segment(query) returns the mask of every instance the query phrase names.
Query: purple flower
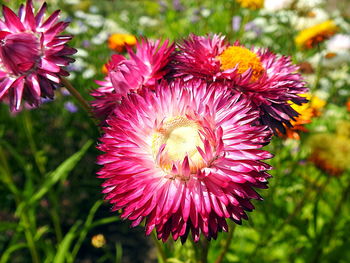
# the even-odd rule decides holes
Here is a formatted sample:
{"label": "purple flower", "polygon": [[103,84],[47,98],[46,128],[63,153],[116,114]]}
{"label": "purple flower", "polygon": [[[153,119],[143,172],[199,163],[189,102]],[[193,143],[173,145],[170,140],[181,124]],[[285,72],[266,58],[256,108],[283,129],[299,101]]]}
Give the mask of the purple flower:
{"label": "purple flower", "polygon": [[65,110],[66,108],[69,112],[73,113],[76,113],[78,110],[77,106],[72,102],[70,101],[66,102],[64,104]]}
{"label": "purple flower", "polygon": [[233,16],[232,19],[232,27],[233,31],[237,31],[236,32],[240,30],[240,26],[242,18],[239,16]]}

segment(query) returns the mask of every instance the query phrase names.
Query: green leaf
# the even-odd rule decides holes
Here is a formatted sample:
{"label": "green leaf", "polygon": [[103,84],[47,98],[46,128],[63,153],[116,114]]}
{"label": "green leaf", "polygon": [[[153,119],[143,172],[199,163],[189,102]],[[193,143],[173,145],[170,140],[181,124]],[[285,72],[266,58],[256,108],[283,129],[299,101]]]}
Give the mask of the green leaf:
{"label": "green leaf", "polygon": [[84,155],[88,149],[92,144],[92,140],[88,140],[85,144],[78,152],[74,154],[66,160],[59,166],[53,171],[48,174],[47,178],[44,182],[36,192],[30,199],[27,203],[22,204],[22,206],[18,208],[18,212],[20,212],[24,205],[30,205],[35,203],[39,200],[58,182],[64,180],[77,164]]}
{"label": "green leaf", "polygon": [[27,247],[27,244],[23,243],[16,243],[18,244],[14,244],[4,251],[0,259],[0,263],[4,263],[9,262],[10,255],[17,250]]}
{"label": "green leaf", "polygon": [[73,225],[69,231],[65,236],[61,243],[59,244],[57,253],[53,261],[53,263],[62,263],[66,262],[66,258],[71,256],[70,255],[69,250],[72,242],[77,235],[77,230],[79,226],[80,226],[82,222],[80,220]]}

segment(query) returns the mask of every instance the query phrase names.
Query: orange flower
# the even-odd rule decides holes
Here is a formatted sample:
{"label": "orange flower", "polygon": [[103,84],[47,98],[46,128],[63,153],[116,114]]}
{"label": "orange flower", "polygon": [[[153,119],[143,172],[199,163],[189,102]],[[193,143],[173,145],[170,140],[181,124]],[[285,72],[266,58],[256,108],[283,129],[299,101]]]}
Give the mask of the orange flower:
{"label": "orange flower", "polygon": [[347,109],[350,113],[350,98],[349,98],[346,104],[347,108]]}
{"label": "orange flower", "polygon": [[131,46],[131,47],[136,45],[137,41],[136,37],[134,35],[126,34],[121,34],[117,33],[111,35],[108,40],[108,46],[109,48],[118,52],[122,52],[124,51],[126,46]]}
{"label": "orange flower", "polygon": [[101,69],[101,72],[106,75],[108,74],[108,70],[106,64],[104,64]]}

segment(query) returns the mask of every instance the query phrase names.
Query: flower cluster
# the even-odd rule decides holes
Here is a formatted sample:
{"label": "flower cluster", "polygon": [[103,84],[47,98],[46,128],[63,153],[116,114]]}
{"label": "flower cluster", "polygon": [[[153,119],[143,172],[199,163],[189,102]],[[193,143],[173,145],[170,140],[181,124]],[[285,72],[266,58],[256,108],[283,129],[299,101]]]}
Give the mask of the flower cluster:
{"label": "flower cluster", "polygon": [[216,238],[218,232],[228,230],[226,218],[238,223],[247,218],[246,212],[254,209],[251,199],[262,199],[254,188],[266,188],[271,167],[262,161],[271,158],[271,154],[261,148],[269,143],[273,132],[283,132],[298,115],[290,103],[300,105],[308,100],[300,95],[307,91],[303,81],[289,58],[275,55],[267,50],[247,48],[237,42],[231,45],[220,35],[201,36],[192,35],[176,44],[154,42],[143,39],[136,45],[136,51],[128,50],[129,58],[115,54],[107,65],[108,73],[104,81],[96,81],[101,86],[91,93],[96,98],[92,103],[96,115],[101,121],[105,133],[98,148],[105,153],[98,158],[98,163],[103,166],[98,173],[104,180],[103,191],[113,207],[113,211],[121,211],[121,217],[132,221],[132,227],[145,222],[146,234],[150,234],[155,228],[159,239],[166,241],[171,234],[175,241],[179,238],[184,242],[190,233],[196,243],[203,234],[207,239]]}
{"label": "flower cluster", "polygon": [[62,68],[75,60],[70,57],[76,50],[65,45],[73,37],[69,35],[58,35],[68,26],[69,22],[58,22],[59,15],[59,11],[55,11],[52,15],[45,19],[46,4],[43,4],[39,11],[34,16],[34,10],[32,0],[27,0],[26,5],[22,5],[16,15],[9,7],[3,6],[3,13],[4,21],[0,19],[0,100],[8,102],[12,111],[19,111],[23,99],[33,106],[37,106],[41,103],[41,98],[53,98],[54,94],[54,89],[60,85],[60,77],[69,75],[69,73]]}

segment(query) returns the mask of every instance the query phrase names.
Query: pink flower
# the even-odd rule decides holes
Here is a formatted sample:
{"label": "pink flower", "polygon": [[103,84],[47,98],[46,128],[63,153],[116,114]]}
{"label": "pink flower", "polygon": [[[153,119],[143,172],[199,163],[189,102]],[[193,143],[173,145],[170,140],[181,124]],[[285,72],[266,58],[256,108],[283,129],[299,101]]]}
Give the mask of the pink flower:
{"label": "pink flower", "polygon": [[169,46],[169,41],[165,41],[162,45],[159,41],[151,42],[142,38],[141,42],[136,44],[136,54],[129,47],[128,52],[131,59],[127,59],[121,55],[113,55],[110,62],[107,65],[108,74],[104,81],[96,81],[101,87],[91,92],[91,95],[95,97],[96,100],[92,102],[95,114],[99,119],[105,120],[108,116],[118,104],[121,98],[131,92],[136,92],[145,87],[153,89],[157,82],[165,76],[169,72],[168,65],[174,48],[173,44]]}
{"label": "pink flower", "polygon": [[289,57],[275,55],[267,50],[260,49],[256,51],[248,49],[241,45],[237,42],[231,46],[224,41],[224,37],[216,35],[212,37],[207,37],[192,35],[179,46],[179,51],[175,58],[174,66],[175,70],[174,77],[181,77],[185,80],[196,79],[201,79],[211,82],[220,82],[230,86],[233,93],[241,93],[248,98],[252,102],[252,106],[260,112],[260,123],[267,125],[274,131],[279,130],[283,133],[284,129],[283,124],[290,126],[290,121],[294,119],[299,114],[290,106],[291,102],[299,105],[308,101],[305,98],[299,95],[307,92],[304,81],[299,73],[297,73],[298,67],[292,63]]}
{"label": "pink flower", "polygon": [[40,105],[40,98],[53,98],[54,94],[54,89],[60,85],[60,76],[65,76],[70,75],[62,68],[75,60],[68,57],[76,52],[76,50],[65,45],[73,37],[66,35],[57,35],[67,27],[69,23],[65,22],[57,22],[60,11],[56,11],[44,21],[44,15],[46,8],[46,4],[43,5],[35,16],[32,0],[27,0],[26,5],[21,5],[17,16],[12,10],[3,5],[3,11],[4,21],[0,19],[0,100],[8,99],[11,111],[19,111],[22,99],[26,101],[31,105],[36,106]]}
{"label": "pink flower", "polygon": [[201,232],[208,239],[217,237],[217,232],[229,230],[225,219],[229,218],[240,224],[242,218],[247,219],[246,211],[254,210],[251,199],[262,199],[252,188],[267,188],[267,172],[271,167],[261,161],[272,157],[270,153],[260,149],[270,141],[271,131],[265,126],[253,126],[259,116],[257,111],[252,110],[247,99],[238,95],[232,96],[230,91],[216,84],[212,87],[205,83],[178,80],[168,84],[165,80],[154,87],[154,91],[145,88],[141,93],[132,93],[122,99],[121,103],[107,121],[108,126],[104,128],[105,133],[98,148],[105,153],[98,158],[98,163],[103,166],[99,172],[99,177],[106,180],[103,184],[105,197],[113,206],[113,212],[122,209],[121,217],[131,220],[133,228],[145,220],[146,235],[148,235],[155,229],[159,239],[166,241],[171,233],[174,240],[180,238],[184,242],[191,231],[195,242],[199,240]]}

